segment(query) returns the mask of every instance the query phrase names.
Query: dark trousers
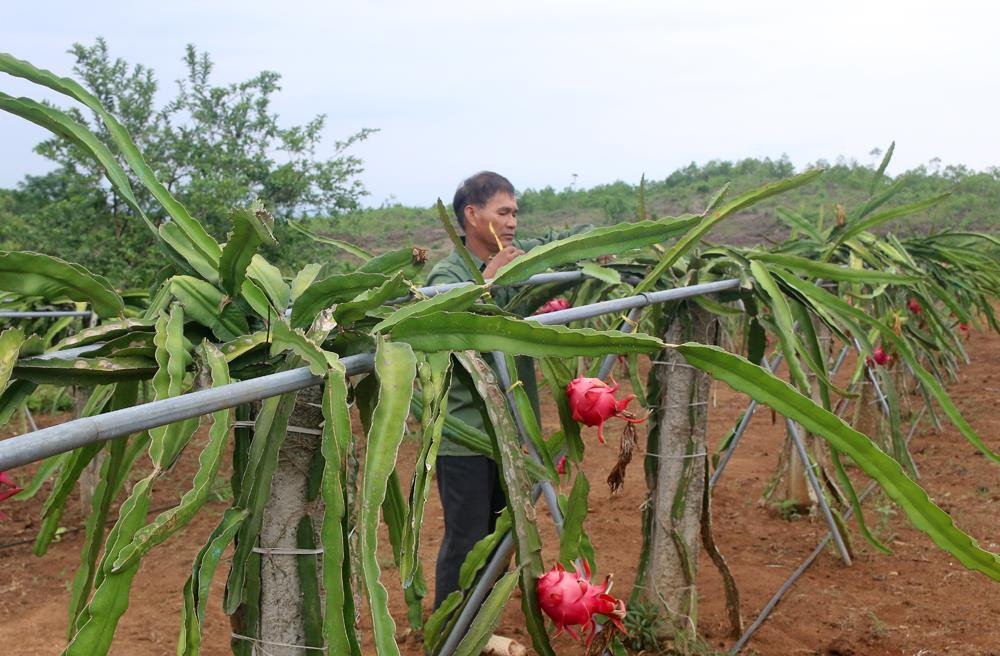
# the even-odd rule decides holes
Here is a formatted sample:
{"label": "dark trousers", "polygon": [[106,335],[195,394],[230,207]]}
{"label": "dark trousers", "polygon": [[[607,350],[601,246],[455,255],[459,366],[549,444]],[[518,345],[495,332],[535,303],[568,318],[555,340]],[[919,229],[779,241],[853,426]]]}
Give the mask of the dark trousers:
{"label": "dark trousers", "polygon": [[444,514],[444,536],[439,552],[436,566],[434,607],[439,606],[450,593],[458,589],[459,572],[467,554],[478,541],[493,532],[499,514],[506,505],[498,468],[494,461],[483,456],[438,456],[437,461],[437,482]]}

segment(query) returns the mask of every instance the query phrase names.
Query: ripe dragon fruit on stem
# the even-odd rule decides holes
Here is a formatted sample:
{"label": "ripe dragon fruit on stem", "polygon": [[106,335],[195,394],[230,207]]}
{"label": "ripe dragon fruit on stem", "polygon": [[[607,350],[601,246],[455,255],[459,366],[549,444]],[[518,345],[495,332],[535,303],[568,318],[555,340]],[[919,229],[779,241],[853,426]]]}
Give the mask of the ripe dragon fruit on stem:
{"label": "ripe dragon fruit on stem", "polygon": [[894,359],[880,346],[874,350],[872,356],[866,358],[866,363],[869,367],[877,365],[880,366],[884,366]]}
{"label": "ripe dragon fruit on stem", "polygon": [[638,419],[626,413],[625,409],[632,399],[637,398],[631,393],[621,400],[617,400],[614,395],[619,386],[613,381],[613,386],[609,386],[603,381],[597,378],[578,377],[567,385],[566,392],[574,421],[578,421],[590,427],[597,426],[599,443],[605,443],[603,435],[603,424],[612,417],[618,417],[630,423],[641,423],[645,419]]}
{"label": "ripe dragon fruit on stem", "polygon": [[606,578],[603,584],[597,585],[590,582],[591,573],[585,561],[583,573],[574,565],[575,572],[568,572],[560,563],[537,580],[536,589],[539,606],[554,623],[557,628],[556,637],[564,630],[578,640],[582,639],[570,626],[575,625],[582,627],[588,647],[593,638],[596,630],[595,615],[604,615],[620,630],[625,633],[622,621],[626,614],[625,602],[607,593],[610,577]]}
{"label": "ripe dragon fruit on stem", "polygon": [[570,303],[565,298],[557,297],[548,301],[536,310],[535,314],[544,314],[567,309],[571,307]]}
{"label": "ripe dragon fruit on stem", "polygon": [[[8,498],[13,496],[22,490],[6,471],[0,471],[0,501],[6,500]],[[5,514],[0,511],[0,520],[7,518]]]}
{"label": "ripe dragon fruit on stem", "polygon": [[914,314],[920,314],[922,310],[921,305],[916,299],[912,298],[908,300],[907,306],[910,312]]}

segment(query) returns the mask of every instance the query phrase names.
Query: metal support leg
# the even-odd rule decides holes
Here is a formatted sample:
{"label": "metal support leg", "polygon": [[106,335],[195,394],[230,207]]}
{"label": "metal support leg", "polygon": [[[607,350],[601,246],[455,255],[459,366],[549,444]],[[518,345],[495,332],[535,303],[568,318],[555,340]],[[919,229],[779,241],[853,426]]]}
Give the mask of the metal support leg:
{"label": "metal support leg", "polygon": [[877,398],[881,406],[883,412],[887,417],[890,412],[887,401],[883,393],[875,375],[874,372],[869,369],[868,368],[867,375],[876,392]]}
{"label": "metal support leg", "polygon": [[[884,415],[889,416],[889,410],[888,405],[875,376],[870,367],[866,367],[866,375],[874,387],[877,395],[877,398],[881,405]],[[860,344],[859,340],[855,339],[855,346],[860,358],[864,354]]]}
{"label": "metal support leg", "polygon": [[[508,403],[508,407],[511,412],[520,435],[522,444],[527,448],[531,456],[538,462],[542,462],[532,442],[527,436],[524,420],[517,408],[512,391],[508,391],[511,386],[511,377],[507,367],[505,357],[502,352],[493,352],[494,361],[499,377],[499,381],[505,391]],[[563,517],[558,504],[558,498],[552,483],[546,480],[540,482],[542,492],[558,533],[561,535],[563,526]]]}
{"label": "metal support leg", "polygon": [[37,425],[32,414],[26,404],[22,408],[26,419],[31,427],[32,431],[37,431],[38,429]]}
{"label": "metal support leg", "polygon": [[817,497],[817,501],[828,524],[842,560],[847,566],[851,565],[851,559],[842,536],[834,519],[830,508],[827,502],[822,488],[814,471],[803,441],[796,424],[786,417],[786,424],[796,449],[805,469],[809,482]]}
{"label": "metal support leg", "polygon": [[725,453],[724,453],[710,479],[708,484],[710,490],[716,485],[740,441],[756,410],[758,403],[756,400],[752,400],[749,405],[742,418]]}
{"label": "metal support leg", "polygon": [[[750,404],[734,434],[732,441],[721,459],[709,482],[709,489],[714,488],[718,481],[748,425],[758,404],[754,399]],[[830,372],[831,376],[837,373],[849,350],[845,345],[841,350]],[[779,365],[783,357],[780,353],[770,365],[766,358],[762,358],[761,366],[773,372]]]}
{"label": "metal support leg", "polygon": [[843,345],[837,358],[830,371],[831,376],[836,374],[843,362],[849,350],[848,345]]}
{"label": "metal support leg", "polygon": [[[867,368],[866,373],[870,381],[874,388],[883,413],[888,420],[890,411],[887,400],[878,382],[874,372],[871,368]],[[915,478],[920,479],[920,473],[915,461],[910,456],[909,461],[912,466]],[[859,355],[861,354],[860,344],[856,341]]]}
{"label": "metal support leg", "polygon": [[[712,489],[717,483],[740,441],[758,405],[757,400],[751,400],[750,404],[745,412],[741,421],[735,432],[732,440],[709,481],[709,489]],[[761,359],[761,366],[772,372],[781,363],[782,355],[778,354],[772,363],[768,363],[766,356]]]}
{"label": "metal support leg", "polygon": [[[614,354],[607,354],[603,360],[597,376],[600,380],[606,380],[610,374],[613,368],[618,356]],[[642,307],[632,308],[628,315],[628,320],[620,330],[625,333],[631,333],[635,328],[635,324],[641,314]]]}

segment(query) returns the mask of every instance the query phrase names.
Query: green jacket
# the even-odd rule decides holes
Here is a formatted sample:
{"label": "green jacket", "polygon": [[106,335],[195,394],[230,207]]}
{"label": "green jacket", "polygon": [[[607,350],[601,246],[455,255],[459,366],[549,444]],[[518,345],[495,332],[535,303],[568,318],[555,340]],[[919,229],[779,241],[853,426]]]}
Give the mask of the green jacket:
{"label": "green jacket", "polygon": [[[484,422],[478,410],[473,403],[472,391],[458,381],[457,377],[453,377],[447,407],[449,414],[480,430],[484,429]],[[457,252],[453,250],[432,268],[425,284],[429,286],[473,280],[473,275]],[[533,359],[525,357],[517,357],[517,371],[537,415],[539,411],[538,393]],[[526,252],[538,246],[579,233],[592,227],[586,224],[561,232],[550,231],[545,237],[529,239],[515,239],[512,244]],[[444,437],[438,455],[453,456],[472,456],[478,454]],[[505,307],[518,291],[514,288],[501,287],[490,290],[494,302],[501,307]],[[473,261],[481,271],[486,265],[478,257],[470,253]],[[485,354],[486,361],[493,367],[492,354]],[[524,308],[515,308],[511,310],[523,315]]]}

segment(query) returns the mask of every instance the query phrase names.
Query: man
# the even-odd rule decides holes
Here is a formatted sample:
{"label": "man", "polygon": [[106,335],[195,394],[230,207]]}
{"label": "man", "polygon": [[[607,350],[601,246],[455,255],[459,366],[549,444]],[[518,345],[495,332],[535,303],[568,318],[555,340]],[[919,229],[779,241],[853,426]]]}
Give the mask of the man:
{"label": "man", "polygon": [[[459,570],[467,554],[476,543],[494,530],[497,517],[506,504],[497,463],[444,438],[437,459],[437,482],[444,512],[445,530],[436,565],[435,607],[439,606],[451,592],[458,589]],[[561,234],[551,233],[543,238],[520,240],[515,238],[518,222],[518,206],[513,185],[505,177],[485,170],[465,180],[456,191],[453,207],[457,221],[465,234],[464,241],[475,264],[487,279],[492,278],[500,268],[534,247],[580,232],[590,226],[582,226]],[[477,428],[483,429],[483,420],[473,401],[472,392],[453,378],[448,404],[449,414]],[[455,250],[434,266],[427,280],[428,286],[473,280],[473,274]],[[537,390],[533,362],[526,358],[518,358],[518,374],[537,411]],[[514,297],[514,289],[498,288],[490,291],[494,301],[502,308]]]}

